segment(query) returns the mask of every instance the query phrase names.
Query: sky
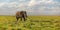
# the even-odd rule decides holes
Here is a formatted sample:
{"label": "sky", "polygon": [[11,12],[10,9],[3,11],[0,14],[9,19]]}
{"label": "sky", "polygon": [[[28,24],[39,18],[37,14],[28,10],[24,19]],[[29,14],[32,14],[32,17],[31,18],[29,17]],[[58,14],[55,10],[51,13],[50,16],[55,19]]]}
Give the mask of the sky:
{"label": "sky", "polygon": [[60,15],[60,0],[0,0],[0,15],[15,15],[16,11],[23,11],[21,10],[26,11],[27,11],[27,14],[30,15]]}

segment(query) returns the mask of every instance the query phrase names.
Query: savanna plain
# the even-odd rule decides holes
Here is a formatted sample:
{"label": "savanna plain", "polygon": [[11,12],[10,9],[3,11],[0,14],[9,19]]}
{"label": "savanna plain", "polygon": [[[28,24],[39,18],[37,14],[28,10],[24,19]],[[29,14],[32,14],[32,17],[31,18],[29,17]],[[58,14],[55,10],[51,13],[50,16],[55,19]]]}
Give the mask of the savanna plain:
{"label": "savanna plain", "polygon": [[20,19],[17,21],[15,16],[2,16],[4,15],[0,16],[0,30],[60,30],[60,16],[28,16],[27,20],[25,22],[24,20],[20,21]]}

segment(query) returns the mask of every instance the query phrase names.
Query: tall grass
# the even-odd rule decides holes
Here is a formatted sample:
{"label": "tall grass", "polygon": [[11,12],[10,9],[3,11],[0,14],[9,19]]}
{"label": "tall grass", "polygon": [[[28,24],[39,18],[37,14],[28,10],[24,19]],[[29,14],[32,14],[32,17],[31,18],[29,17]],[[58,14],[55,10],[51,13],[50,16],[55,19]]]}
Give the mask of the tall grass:
{"label": "tall grass", "polygon": [[[20,18],[18,22],[16,22],[16,20],[15,16],[0,16],[0,30],[60,30],[60,16],[28,16],[27,20],[25,21],[21,20],[23,21],[20,21]],[[16,24],[15,25],[15,23],[16,23]]]}

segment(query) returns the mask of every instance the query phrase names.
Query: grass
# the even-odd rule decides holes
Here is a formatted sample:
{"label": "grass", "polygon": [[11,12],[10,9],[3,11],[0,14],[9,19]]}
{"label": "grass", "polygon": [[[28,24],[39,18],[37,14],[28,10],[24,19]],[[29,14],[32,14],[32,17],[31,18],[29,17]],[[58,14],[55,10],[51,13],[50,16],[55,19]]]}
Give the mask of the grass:
{"label": "grass", "polygon": [[[19,21],[16,23],[16,19],[15,16],[0,16],[0,30],[60,30],[60,16],[28,16],[27,20],[25,21],[22,20],[21,22],[19,18]],[[16,24],[15,24],[16,23]]]}

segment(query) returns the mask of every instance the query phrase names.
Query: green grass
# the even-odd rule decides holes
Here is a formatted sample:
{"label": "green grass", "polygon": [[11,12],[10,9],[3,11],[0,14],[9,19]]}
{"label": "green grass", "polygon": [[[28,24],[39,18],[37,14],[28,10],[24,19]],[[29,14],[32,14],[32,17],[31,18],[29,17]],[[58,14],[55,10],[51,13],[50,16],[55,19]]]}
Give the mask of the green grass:
{"label": "green grass", "polygon": [[[15,16],[0,16],[0,30],[60,30],[60,16],[28,16],[27,20],[25,21],[22,20],[21,22],[19,18],[19,21],[16,23],[16,19]],[[16,23],[16,24],[15,24]]]}

